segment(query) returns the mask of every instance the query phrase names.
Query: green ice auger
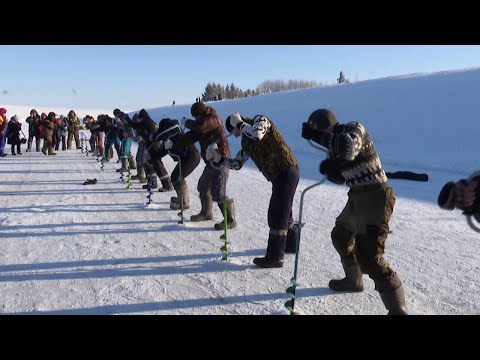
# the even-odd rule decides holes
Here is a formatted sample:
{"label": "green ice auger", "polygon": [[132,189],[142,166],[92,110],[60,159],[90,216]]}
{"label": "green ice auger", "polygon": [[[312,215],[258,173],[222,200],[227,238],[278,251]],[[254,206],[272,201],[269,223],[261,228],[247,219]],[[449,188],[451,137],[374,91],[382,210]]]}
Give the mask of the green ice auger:
{"label": "green ice auger", "polygon": [[128,164],[127,171],[128,169],[127,174],[126,179],[127,177],[127,183],[126,190],[131,190],[131,174],[130,161],[127,161]]}
{"label": "green ice auger", "polygon": [[[298,223],[293,225],[297,227],[296,236],[297,236],[296,243],[296,250],[295,259],[294,274],[290,281],[292,286],[288,287],[286,291],[287,295],[291,298],[285,303],[285,308],[289,311],[291,316],[297,314],[294,309],[295,305],[296,295],[296,288],[298,285],[297,279],[298,271],[299,255],[301,234],[301,230],[304,225],[302,222],[303,209],[304,197],[307,191],[320,185],[326,180],[326,176],[323,179],[316,183],[308,187],[302,191],[301,196],[300,203],[299,218]],[[314,145],[311,141],[309,141],[310,145],[328,154],[326,148]]]}

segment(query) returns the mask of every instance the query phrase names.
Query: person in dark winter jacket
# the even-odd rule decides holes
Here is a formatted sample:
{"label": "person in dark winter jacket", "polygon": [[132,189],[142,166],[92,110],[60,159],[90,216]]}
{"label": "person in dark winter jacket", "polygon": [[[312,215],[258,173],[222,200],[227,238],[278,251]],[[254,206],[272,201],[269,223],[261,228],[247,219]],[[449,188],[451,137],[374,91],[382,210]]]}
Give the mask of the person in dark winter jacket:
{"label": "person in dark winter jacket", "polygon": [[364,290],[362,274],[368,274],[375,284],[375,288],[379,293],[384,304],[390,315],[407,315],[404,288],[399,277],[384,258],[385,243],[389,232],[389,223],[395,204],[395,194],[389,184],[383,168],[370,136],[362,124],[353,121],[346,124],[340,124],[333,113],[326,109],[318,109],[311,114],[307,122],[302,125],[302,137],[324,146],[328,151],[328,158],[321,163],[319,171],[336,184],[346,183],[350,188],[347,204],[336,220],[335,226],[331,233],[333,244],[339,254],[346,276],[343,280],[330,280],[329,287],[335,291],[350,291],[359,292]]}
{"label": "person in dark winter jacket", "polygon": [[[12,155],[22,155],[21,150],[21,140],[20,136],[21,128],[22,124],[19,121],[17,115],[14,115],[10,120],[8,124],[8,130],[10,135],[9,136],[8,143],[11,144],[11,151]],[[15,152],[15,147],[17,148],[17,152]]]}
{"label": "person in dark winter jacket", "polygon": [[[178,162],[177,166],[173,170],[170,179],[178,197],[171,197],[170,209],[175,210],[179,210],[183,207],[180,201],[180,195],[182,196],[184,209],[188,209],[190,206],[187,183],[185,179],[193,172],[200,162],[200,155],[195,145],[191,144],[185,145],[182,141],[185,137],[184,132],[176,132],[174,136],[170,136],[170,129],[180,123],[176,120],[167,118],[159,121],[156,139],[162,143],[163,150],[159,153],[164,156],[169,152],[174,161]],[[180,171],[182,174],[182,178],[180,182]]]}
{"label": "person in dark winter jacket", "polygon": [[121,145],[121,141],[119,137],[119,132],[122,130],[117,123],[116,119],[112,118],[107,115],[103,115],[105,116],[99,117],[100,126],[105,133],[104,154],[104,161],[108,162],[111,158],[110,156],[112,149],[114,145],[119,161],[123,155]]}
{"label": "person in dark winter jacket", "polygon": [[121,147],[123,155],[121,163],[122,165],[120,169],[117,169],[117,172],[127,172],[129,168],[132,169],[136,169],[136,165],[135,160],[131,154],[131,144],[133,135],[132,130],[131,123],[132,121],[129,116],[119,109],[115,109],[113,113],[114,115],[118,130],[118,136],[121,143]]}
{"label": "person in dark winter jacket", "polygon": [[36,151],[38,152],[40,151],[41,135],[39,131],[38,127],[40,120],[40,116],[36,110],[33,108],[30,112],[30,116],[26,119],[26,121],[29,125],[29,129],[28,130],[29,134],[28,139],[28,147],[26,151],[28,152],[32,151],[32,143],[34,138],[35,138],[36,146]]}
{"label": "person in dark winter jacket", "polygon": [[66,151],[66,140],[68,133],[68,125],[67,118],[62,115],[59,118],[55,119],[55,151],[58,151],[60,146],[60,142],[62,145],[62,151]]}
{"label": "person in dark winter jacket", "polygon": [[[201,156],[206,165],[202,174],[198,182],[197,189],[199,191],[202,209],[199,214],[191,216],[191,221],[197,222],[201,221],[212,220],[213,218],[212,208],[213,202],[217,202],[219,209],[223,215],[224,203],[227,211],[227,224],[228,228],[234,228],[238,225],[235,216],[234,200],[226,197],[226,191],[225,187],[228,179],[229,169],[224,167],[219,170],[213,167],[210,162],[206,157],[206,149],[210,146],[216,146],[220,154],[225,157],[230,157],[230,149],[222,122],[216,111],[211,107],[207,106],[202,102],[196,102],[191,107],[191,115],[196,119],[194,120],[184,118],[180,121],[190,131],[186,133],[186,142],[193,144],[198,141],[201,149]],[[214,225],[215,230],[224,230],[224,220]]]}
{"label": "person in dark winter jacket", "polygon": [[226,129],[237,137],[242,136],[241,148],[234,159],[224,159],[211,148],[208,149],[207,158],[220,163],[231,169],[240,170],[246,161],[251,158],[268,181],[272,182],[272,191],[268,211],[269,235],[266,256],[253,259],[254,264],[263,268],[274,268],[283,267],[284,257],[285,252],[295,253],[297,236],[292,213],[292,206],[293,200],[299,180],[299,173],[298,162],[276,126],[269,118],[263,115],[258,115],[251,119],[244,118],[238,113],[233,113],[226,120]]}
{"label": "person in dark winter jacket", "polygon": [[133,139],[137,142],[138,146],[137,151],[135,158],[137,166],[137,174],[132,176],[131,175],[131,180],[139,180],[143,184],[147,183],[147,179],[145,166],[146,162],[146,143],[144,138],[142,137],[137,128],[137,123],[139,122],[138,117],[138,112],[132,118],[132,126],[134,133],[134,137]]}
{"label": "person in dark winter jacket", "polygon": [[[156,123],[151,118],[145,109],[142,109],[138,114],[133,122],[133,128],[137,131],[137,135],[141,137],[145,142],[146,155],[145,158],[145,171],[147,174],[152,172],[152,166],[155,172],[156,173],[152,177],[153,183],[151,188],[157,188],[157,175],[162,184],[162,188],[159,189],[159,192],[166,192],[174,190],[170,177],[161,159],[165,155],[165,151],[159,143],[151,141],[158,128]],[[147,184],[142,187],[147,189]]]}

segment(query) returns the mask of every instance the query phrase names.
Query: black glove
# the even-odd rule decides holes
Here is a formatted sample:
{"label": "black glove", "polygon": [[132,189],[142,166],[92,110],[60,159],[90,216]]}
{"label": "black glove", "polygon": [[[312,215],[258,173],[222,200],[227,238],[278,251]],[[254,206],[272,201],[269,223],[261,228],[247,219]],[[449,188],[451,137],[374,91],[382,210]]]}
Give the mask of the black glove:
{"label": "black glove", "polygon": [[335,161],[330,159],[327,159],[321,162],[319,170],[321,174],[326,176],[328,180],[335,184],[341,185],[345,183],[345,180],[340,171],[339,167],[338,162]]}
{"label": "black glove", "polygon": [[440,192],[438,197],[437,202],[440,208],[447,210],[453,210],[455,209],[454,200],[454,191],[455,183],[451,181],[444,185]]}
{"label": "black glove", "polygon": [[184,120],[184,127],[186,127],[188,129],[193,129],[191,128],[195,125],[196,121],[195,120],[187,119],[188,120]]}
{"label": "black glove", "polygon": [[332,160],[327,159],[325,160],[324,160],[320,163],[319,172],[323,175],[327,175],[327,170],[331,161]]}
{"label": "black glove", "polygon": [[328,147],[329,140],[330,138],[330,134],[323,131],[313,129],[308,123],[303,123],[302,126],[302,137],[308,140],[312,140],[320,145],[325,146],[323,147]]}
{"label": "black glove", "polygon": [[309,123],[303,123],[302,126],[302,133],[301,135],[304,139],[309,140],[310,140],[315,136],[316,130],[315,130],[311,127]]}
{"label": "black glove", "polygon": [[477,180],[477,184],[474,189],[475,194],[475,198],[473,202],[470,206],[466,206],[463,201],[462,192],[458,187],[458,184],[463,182],[463,185],[470,185],[471,179],[466,180],[460,180],[457,184],[455,190],[455,204],[456,208],[463,210],[463,215],[472,215],[480,213],[480,187],[478,183],[478,178]]}
{"label": "black glove", "polygon": [[474,202],[470,206],[466,206],[463,202],[462,187],[468,185],[471,180],[462,179],[455,183],[451,181],[444,185],[440,192],[438,197],[437,202],[440,208],[447,210],[453,210],[456,208],[462,210],[464,215],[472,215],[480,212],[480,186],[476,186],[475,191],[475,198]]}

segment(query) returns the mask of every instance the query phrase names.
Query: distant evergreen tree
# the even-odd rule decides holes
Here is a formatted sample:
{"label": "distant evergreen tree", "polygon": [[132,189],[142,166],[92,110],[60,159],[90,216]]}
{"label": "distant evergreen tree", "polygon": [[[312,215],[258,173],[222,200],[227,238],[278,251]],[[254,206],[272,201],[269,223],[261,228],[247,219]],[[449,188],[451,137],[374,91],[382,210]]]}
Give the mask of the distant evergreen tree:
{"label": "distant evergreen tree", "polygon": [[[198,99],[198,101],[213,101],[227,99],[231,99],[254,96],[264,94],[293,90],[317,87],[323,84],[315,81],[294,80],[290,80],[287,82],[283,80],[265,80],[255,89],[248,89],[245,91],[237,87],[233,83],[223,86],[214,82],[212,83],[209,82],[205,88],[204,92]],[[350,82],[344,79],[343,71],[341,73],[342,82]]]}
{"label": "distant evergreen tree", "polygon": [[206,87],[205,88],[205,92],[202,94],[201,99],[201,100],[205,102],[206,101],[211,101],[211,97],[213,96],[213,87],[211,83],[208,83]]}
{"label": "distant evergreen tree", "polygon": [[319,86],[317,82],[313,81],[295,80],[290,80],[286,82],[282,80],[266,80],[259,85],[254,93],[257,95],[261,94],[265,94],[285,91],[301,89],[310,88]]}
{"label": "distant evergreen tree", "polygon": [[343,71],[340,71],[340,74],[338,80],[337,78],[337,83],[339,83],[339,84],[344,82],[348,82],[348,80],[346,80],[344,75]]}
{"label": "distant evergreen tree", "polygon": [[238,90],[239,90],[232,82],[230,85],[231,97],[229,98],[234,99],[238,97]]}
{"label": "distant evergreen tree", "polygon": [[232,98],[231,95],[231,89],[229,85],[226,85],[225,88],[225,97],[226,99],[230,99]]}

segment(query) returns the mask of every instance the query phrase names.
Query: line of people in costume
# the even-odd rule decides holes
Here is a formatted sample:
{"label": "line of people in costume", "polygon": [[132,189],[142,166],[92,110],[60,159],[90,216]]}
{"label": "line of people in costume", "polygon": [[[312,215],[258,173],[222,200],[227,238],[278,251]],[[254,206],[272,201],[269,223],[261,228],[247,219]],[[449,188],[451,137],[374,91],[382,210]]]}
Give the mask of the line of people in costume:
{"label": "line of people in costume", "polygon": [[[192,119],[163,119],[156,124],[144,108],[131,118],[121,110],[115,109],[113,118],[107,115],[99,115],[97,120],[88,117],[87,128],[93,133],[90,142],[93,151],[108,158],[111,147],[115,148],[122,161],[122,171],[136,167],[131,151],[131,140],[139,142],[136,156],[137,174],[131,178],[146,183],[151,178],[151,186],[162,192],[175,191],[177,195],[171,197],[170,209],[174,210],[190,208],[190,198],[186,179],[203,160],[204,168],[197,184],[201,207],[200,213],[190,216],[191,222],[213,221],[213,204],[217,203],[222,215],[225,207],[228,227],[237,228],[234,199],[226,197],[226,187],[230,170],[241,170],[246,161],[252,160],[272,186],[267,217],[269,232],[265,256],[254,258],[253,263],[260,268],[283,268],[285,254],[293,254],[297,251],[298,229],[293,219],[292,206],[300,176],[298,162],[273,120],[264,114],[248,118],[236,112],[228,116],[224,125],[214,108],[202,102],[195,102],[191,108]],[[405,290],[401,279],[384,257],[385,246],[389,231],[389,223],[395,204],[395,193],[390,185],[369,133],[361,123],[354,121],[342,124],[329,109],[317,109],[302,126],[301,136],[324,147],[329,155],[321,162],[319,172],[334,184],[346,184],[349,188],[346,205],[337,218],[331,233],[332,243],[340,258],[345,274],[344,278],[331,280],[328,285],[331,290],[341,292],[364,292],[363,274],[368,275],[373,281],[383,303],[389,314],[406,315]],[[446,209],[460,208],[480,221],[480,174],[474,173],[470,178],[446,184],[439,197],[439,205]],[[231,155],[225,129],[236,137],[241,137],[241,148],[235,156]],[[163,163],[162,158],[169,154],[177,163],[170,176]],[[214,224],[214,229],[223,231],[225,218]],[[105,132],[105,147],[103,143],[101,134]],[[182,127],[183,131],[168,132]],[[161,182],[161,188],[157,183],[157,176]],[[194,145],[198,142],[200,150]]]}
{"label": "line of people in costume", "polygon": [[[248,159],[252,160],[272,186],[267,217],[270,229],[265,256],[254,258],[253,263],[260,268],[283,268],[285,253],[295,254],[297,247],[298,229],[293,220],[292,205],[300,177],[298,162],[276,125],[268,116],[261,114],[248,119],[236,112],[226,118],[225,128],[216,110],[200,101],[191,106],[191,114],[195,119],[162,119],[157,126],[144,109],[133,116],[131,123],[144,153],[139,150],[137,157],[144,156],[145,168],[152,167],[166,189],[171,185],[178,195],[171,198],[170,209],[180,209],[179,199],[183,198],[183,209],[189,209],[188,187],[185,179],[198,165],[201,157],[205,166],[197,184],[201,207],[200,213],[190,216],[192,222],[213,220],[212,206],[215,201],[223,213],[225,205],[228,228],[235,228],[237,224],[233,199],[226,196],[226,185],[230,170],[240,170]],[[389,222],[395,203],[395,196],[369,134],[360,122],[339,123],[334,114],[327,109],[318,109],[312,113],[307,122],[302,125],[302,137],[320,144],[328,150],[328,158],[321,163],[320,172],[336,184],[345,184],[350,187],[346,206],[337,218],[331,236],[333,244],[338,253],[345,272],[345,278],[330,280],[329,287],[334,291],[360,292],[364,290],[363,273],[370,276],[389,314],[407,314],[404,289],[401,279],[384,258],[385,243],[389,232]],[[178,165],[169,178],[161,160],[169,151],[181,160],[182,176],[180,180]],[[235,156],[231,155],[225,129],[237,137],[241,137],[241,149]],[[158,136],[163,131],[176,125],[187,130],[173,137],[163,138]],[[223,230],[223,220],[213,225],[216,230]],[[194,145],[197,141],[200,146],[200,154]]]}

